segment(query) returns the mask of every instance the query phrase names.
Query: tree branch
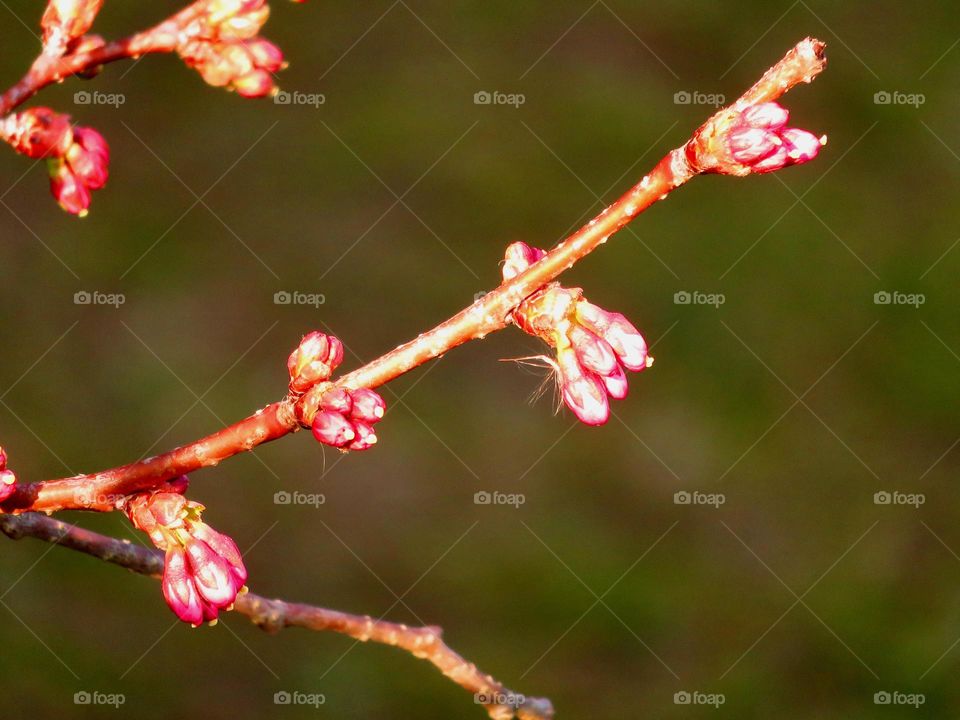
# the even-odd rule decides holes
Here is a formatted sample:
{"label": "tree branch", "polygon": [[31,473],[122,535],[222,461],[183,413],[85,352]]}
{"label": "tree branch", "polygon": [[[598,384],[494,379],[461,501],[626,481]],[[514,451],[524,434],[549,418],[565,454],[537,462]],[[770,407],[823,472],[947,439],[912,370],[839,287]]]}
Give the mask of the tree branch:
{"label": "tree branch", "polygon": [[[656,202],[699,173],[722,171],[742,175],[740,170],[729,171],[727,154],[720,139],[743,108],[755,103],[774,101],[800,82],[809,82],[825,68],[822,42],[808,37],[792,49],[734,104],[717,112],[682,146],[670,151],[645,177],[609,207],[527,269],[438,326],[344,376],[332,384],[347,388],[378,387],[470,340],[482,338],[509,325],[511,312],[525,299],[578,262]],[[324,383],[301,395],[292,395],[223,430],[154,458],[97,473],[23,485],[0,508],[2,512],[51,511],[73,508],[107,511],[113,509],[120,498],[135,492],[150,489],[169,479],[203,468],[309,425],[316,412],[322,394],[332,387]]]}
{"label": "tree branch", "polygon": [[[233,611],[245,616],[265,631],[275,633],[287,627],[298,627],[316,631],[333,631],[363,642],[371,641],[400,648],[420,659],[427,660],[451,680],[473,694],[478,704],[483,704],[492,719],[546,720],[553,717],[553,709],[549,699],[529,698],[513,692],[491,676],[485,674],[445,644],[439,627],[414,627],[318,607],[265,598],[249,592],[238,595]],[[158,550],[136,545],[51,518],[39,513],[27,513],[17,516],[0,514],[0,531],[12,539],[31,537],[84,553],[144,575],[159,578],[164,570],[164,554]]]}

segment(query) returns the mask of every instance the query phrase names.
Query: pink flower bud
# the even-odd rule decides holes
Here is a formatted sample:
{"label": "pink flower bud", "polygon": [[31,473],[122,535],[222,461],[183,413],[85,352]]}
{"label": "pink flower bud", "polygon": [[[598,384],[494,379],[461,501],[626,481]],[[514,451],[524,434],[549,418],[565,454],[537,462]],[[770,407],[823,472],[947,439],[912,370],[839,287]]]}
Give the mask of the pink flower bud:
{"label": "pink flower bud", "polygon": [[242,97],[251,98],[255,98],[264,97],[274,91],[275,87],[272,75],[267,71],[260,69],[255,69],[250,72],[240,76],[235,79],[232,84],[233,89]]}
{"label": "pink flower bud", "polygon": [[805,163],[815,158],[826,141],[826,136],[820,138],[802,129],[785,127],[790,115],[787,110],[775,102],[757,104],[745,109],[727,131],[725,138],[727,150],[736,165],[728,167],[721,162],[718,171],[738,174],[771,172],[792,165]]}
{"label": "pink flower bud", "polygon": [[204,619],[204,613],[201,603],[201,599],[189,570],[186,554],[183,548],[175,545],[167,550],[165,560],[165,566],[162,581],[162,592],[169,607],[181,620],[197,627]]}
{"label": "pink flower bud", "polygon": [[57,158],[65,155],[73,142],[73,135],[69,116],[55,112],[45,107],[36,107],[10,116],[3,122],[3,137],[18,152],[32,158]]}
{"label": "pink flower bud", "polygon": [[0,471],[0,502],[3,502],[16,492],[16,485],[17,479],[15,474],[9,470],[5,469]]}
{"label": "pink flower bud", "polygon": [[352,417],[366,423],[373,424],[382,419],[385,413],[386,406],[381,396],[374,391],[366,388],[361,388],[350,392],[353,402]]}
{"label": "pink flower bud", "polygon": [[343,388],[333,388],[323,394],[319,406],[321,410],[327,410],[339,413],[345,415],[349,415],[353,408],[353,397],[350,391]]}
{"label": "pink flower bud", "polygon": [[328,411],[322,411],[317,413],[312,424],[312,431],[314,436],[319,442],[336,447],[342,447],[356,438],[356,432],[351,422],[340,413]]}
{"label": "pink flower bud", "polygon": [[90,191],[82,181],[61,158],[48,160],[51,192],[62,208],[69,213],[82,217],[86,216],[91,200]]}
{"label": "pink flower bud", "polygon": [[347,445],[347,449],[355,451],[360,451],[368,449],[377,443],[378,439],[373,428],[367,423],[361,420],[354,420],[352,423],[357,437]]}
{"label": "pink flower bud", "polygon": [[750,107],[742,113],[742,119],[749,127],[771,130],[778,130],[786,126],[789,116],[789,111],[775,102],[768,102],[755,105]]}
{"label": "pink flower bud", "polygon": [[575,351],[571,348],[565,348],[558,351],[557,360],[561,393],[565,403],[582,422],[591,425],[602,425],[609,419],[609,406],[606,389],[597,375],[582,368],[577,359]]}
{"label": "pink flower bud", "polygon": [[186,541],[184,546],[187,556],[189,569],[201,597],[218,608],[226,607],[233,603],[239,588],[235,583],[235,578],[228,562],[214,551],[206,542],[191,536]]}
{"label": "pink flower bud", "polygon": [[505,254],[505,259],[502,271],[503,280],[507,281],[518,275],[524,271],[531,265],[546,255],[546,252],[540,249],[534,248],[523,242],[516,242],[507,247]]}
{"label": "pink flower bud", "polygon": [[284,57],[282,52],[279,47],[267,40],[258,37],[246,42],[244,45],[251,57],[255,66],[271,73],[278,71],[284,66]]}
{"label": "pink flower bud", "polygon": [[101,189],[106,183],[108,178],[109,148],[103,137],[96,131],[90,128],[78,127],[73,131],[74,142],[66,154],[67,161],[72,171],[84,185],[91,190]]}
{"label": "pink flower bud", "polygon": [[634,371],[643,370],[652,363],[645,340],[639,332],[622,314],[608,312],[586,301],[582,301],[577,304],[577,317],[583,324],[610,344],[623,366]]}
{"label": "pink flower bud", "polygon": [[593,333],[580,325],[573,325],[570,329],[568,335],[581,365],[586,369],[594,372],[601,376],[611,374],[617,365],[617,359],[610,344]]}
{"label": "pink flower bud", "polygon": [[610,374],[602,376],[601,379],[605,387],[608,394],[615,399],[623,399],[627,396],[629,388],[627,378],[622,367],[618,363],[614,369]]}
{"label": "pink flower bud", "polygon": [[193,536],[203,541],[216,553],[228,563],[233,576],[236,587],[241,589],[248,579],[248,573],[243,561],[242,556],[235,542],[229,537],[215,530],[205,523],[200,522],[191,524],[190,531]]}
{"label": "pink flower bud", "polygon": [[288,358],[288,370],[290,378],[290,389],[295,392],[304,392],[317,383],[329,379],[333,371],[343,359],[343,345],[337,338],[315,331],[305,336],[298,347]]}
{"label": "pink flower bud", "polygon": [[6,451],[0,446],[0,471],[5,470],[6,468],[8,459]]}

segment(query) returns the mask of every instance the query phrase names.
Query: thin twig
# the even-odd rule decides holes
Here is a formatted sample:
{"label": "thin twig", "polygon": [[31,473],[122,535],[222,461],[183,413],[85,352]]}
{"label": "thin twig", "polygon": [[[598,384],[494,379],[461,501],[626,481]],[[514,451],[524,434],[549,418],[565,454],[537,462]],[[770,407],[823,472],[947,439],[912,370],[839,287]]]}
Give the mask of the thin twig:
{"label": "thin twig", "polygon": [[[491,676],[485,674],[445,644],[440,627],[414,627],[318,607],[266,598],[247,592],[238,596],[233,610],[247,617],[262,630],[274,633],[288,627],[298,627],[316,631],[334,631],[364,642],[368,641],[394,646],[431,663],[447,677],[471,693],[495,720],[518,718],[522,720],[546,720],[553,717],[553,709],[549,699],[528,698],[510,690]],[[31,537],[84,553],[144,575],[161,577],[164,566],[164,556],[161,551],[103,535],[36,513],[26,513],[18,516],[0,514],[0,531],[12,539]]]}

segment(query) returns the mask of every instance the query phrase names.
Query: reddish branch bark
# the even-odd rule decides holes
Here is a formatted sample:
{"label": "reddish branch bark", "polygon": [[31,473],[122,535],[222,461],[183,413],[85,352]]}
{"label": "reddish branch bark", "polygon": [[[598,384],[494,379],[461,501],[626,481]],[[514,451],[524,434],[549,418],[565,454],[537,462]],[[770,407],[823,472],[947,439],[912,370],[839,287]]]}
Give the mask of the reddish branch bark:
{"label": "reddish branch bark", "polygon": [[152,28],[123,39],[108,43],[100,48],[86,52],[62,55],[41,54],[25,76],[0,97],[0,116],[6,115],[47,86],[60,81],[74,74],[92,71],[102,65],[119,60],[134,58],[150,53],[172,52],[176,49],[180,37],[199,14],[206,0],[199,0]]}
{"label": "reddish branch bark", "polygon": [[[717,112],[682,146],[671,151],[643,179],[590,222],[520,274],[433,329],[338,379],[332,384],[349,388],[375,388],[467,342],[507,327],[511,312],[527,297],[550,282],[604,242],[643,211],[697,174],[713,172],[743,174],[739,166],[731,161],[720,138],[742,110],[752,104],[774,101],[800,82],[809,82],[825,68],[824,43],[808,37],[797,45],[734,104]],[[290,396],[235,424],[199,440],[156,457],[98,473],[23,485],[0,509],[12,513],[34,510],[49,512],[71,508],[111,511],[119,497],[155,487],[164,481],[206,467],[297,430],[311,422],[321,394],[332,386],[324,383],[301,396]],[[26,97],[61,71],[22,81]],[[154,40],[142,40],[146,49],[165,34],[156,29],[145,34]],[[118,46],[107,53],[111,58],[122,52]]]}
{"label": "reddish branch bark", "polygon": [[[234,611],[247,617],[265,631],[274,633],[288,627],[298,627],[316,631],[334,631],[364,642],[369,641],[397,647],[431,663],[447,677],[474,695],[495,720],[518,717],[522,720],[546,720],[553,717],[553,709],[548,699],[527,698],[512,691],[449,648],[442,639],[442,629],[437,627],[414,627],[307,605],[266,598],[247,592],[237,597]],[[159,577],[164,570],[164,556],[162,552],[109,537],[35,513],[28,513],[18,516],[0,516],[0,531],[13,539],[32,537],[73,549],[144,575]]]}

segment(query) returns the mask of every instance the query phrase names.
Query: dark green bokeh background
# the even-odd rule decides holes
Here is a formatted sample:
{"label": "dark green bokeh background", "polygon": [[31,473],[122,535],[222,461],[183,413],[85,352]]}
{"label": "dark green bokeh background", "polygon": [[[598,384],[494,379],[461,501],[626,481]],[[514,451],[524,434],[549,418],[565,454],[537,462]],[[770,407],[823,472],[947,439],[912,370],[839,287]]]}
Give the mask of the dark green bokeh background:
{"label": "dark green bokeh background", "polygon": [[[112,179],[82,222],[60,212],[47,194],[43,168],[7,151],[0,153],[0,348],[0,435],[20,476],[32,480],[109,467],[199,437],[284,394],[286,355],[305,331],[327,327],[345,339],[351,368],[438,322],[496,284],[502,248],[517,238],[548,247],[627,187],[708,115],[711,108],[674,103],[680,90],[736,95],[802,36],[829,41],[829,72],[787,99],[797,124],[831,136],[820,160],[772,177],[697,179],[569,273],[596,303],[628,314],[655,344],[655,369],[632,379],[632,393],[602,430],[578,425],[547,398],[528,403],[542,374],[500,359],[539,353],[537,343],[513,330],[467,346],[391,384],[377,451],[340,458],[302,433],[193,476],[192,495],[208,505],[207,519],[250,550],[251,587],[264,594],[445,627],[450,644],[518,691],[552,697],[560,718],[683,717],[955,717],[960,625],[960,495],[956,488],[960,346],[956,193],[960,179],[956,117],[960,22],[950,3],[703,2],[408,2],[276,4],[266,33],[289,54],[286,89],[326,95],[321,108],[247,101],[206,86],[174,57],[109,66],[96,81],[51,88],[38,99],[103,132],[113,147]],[[481,718],[484,711],[429,666],[395,650],[295,630],[271,638],[234,616],[212,631],[175,626],[155,582],[81,556],[27,540],[0,543],[0,660],[7,717]],[[39,3],[9,2],[3,22],[2,84],[15,82],[35,52]],[[108,2],[98,29],[113,37],[156,21],[179,4]],[[121,711],[74,706],[79,690],[125,693]],[[281,289],[325,294],[322,308],[276,306],[272,295]],[[275,691],[325,694],[322,709],[275,707]],[[924,692],[923,709],[876,706],[877,691]],[[125,294],[121,309],[74,305],[73,294],[82,290]],[[526,495],[521,509],[474,505],[480,489]],[[121,516],[69,515],[85,525],[133,539]],[[676,706],[675,691],[724,693],[723,708]],[[675,505],[679,490],[724,493],[721,509]],[[525,94],[520,109],[474,105],[480,90]],[[321,508],[274,505],[280,490],[325,494]],[[122,107],[75,105],[74,91],[123,93]],[[876,305],[874,292],[924,293],[922,308]],[[924,493],[922,508],[876,505],[874,492]],[[675,292],[723,292],[722,307],[675,305]],[[874,93],[924,93],[923,106],[877,105]]]}

